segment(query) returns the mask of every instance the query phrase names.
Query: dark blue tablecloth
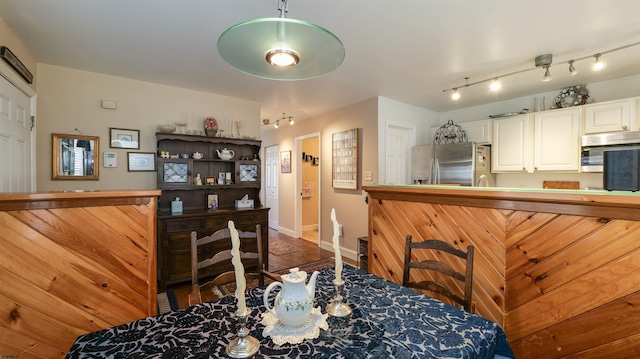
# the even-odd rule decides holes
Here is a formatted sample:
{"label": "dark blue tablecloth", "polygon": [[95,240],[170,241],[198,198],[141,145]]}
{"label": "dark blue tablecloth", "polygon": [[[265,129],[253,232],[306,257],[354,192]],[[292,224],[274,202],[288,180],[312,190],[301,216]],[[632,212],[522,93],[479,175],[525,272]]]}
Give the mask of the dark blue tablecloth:
{"label": "dark blue tablecloth", "polygon": [[[262,343],[257,358],[492,358],[497,354],[514,357],[502,330],[497,324],[350,266],[345,266],[343,273],[348,300],[354,312],[347,318],[329,318],[329,330],[321,332],[319,338],[296,345],[277,346],[268,338],[262,337],[261,313],[266,312],[261,300],[265,288],[256,288],[247,293],[247,307],[253,310],[247,324],[251,334]],[[80,336],[69,351],[67,358],[224,358],[226,345],[236,336],[235,297],[228,296],[217,300]],[[335,274],[334,269],[324,269],[318,277],[315,300],[323,311],[336,292],[332,284]]]}

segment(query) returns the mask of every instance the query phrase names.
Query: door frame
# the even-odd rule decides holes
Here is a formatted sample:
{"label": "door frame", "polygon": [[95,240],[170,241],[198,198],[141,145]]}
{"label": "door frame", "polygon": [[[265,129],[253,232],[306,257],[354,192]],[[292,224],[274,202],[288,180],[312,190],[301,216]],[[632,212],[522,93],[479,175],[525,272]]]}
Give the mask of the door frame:
{"label": "door frame", "polygon": [[386,174],[387,160],[387,144],[388,140],[387,137],[390,129],[395,129],[404,131],[407,135],[407,153],[405,159],[405,166],[406,170],[405,177],[410,183],[411,173],[411,148],[416,145],[416,133],[417,131],[415,126],[409,126],[403,123],[391,121],[386,121],[384,127],[384,150],[378,152],[384,154],[378,158],[382,160],[383,165],[378,169],[381,175],[379,179],[380,183],[388,183],[387,172]]}
{"label": "door frame", "polygon": [[[321,133],[319,132],[309,134],[295,137],[294,142],[295,153],[294,151],[295,163],[294,169],[295,177],[294,193],[296,194],[294,204],[294,230],[295,238],[302,238],[302,198],[301,194],[302,186],[302,161],[301,157],[302,149],[302,140],[318,137],[318,153],[321,153],[322,142]],[[322,175],[322,166],[325,161],[321,159],[318,169],[318,198],[320,199],[318,202],[318,238],[317,243],[320,244],[321,234],[322,192],[321,173]]]}
{"label": "door frame", "polygon": [[[265,147],[263,156],[265,169],[264,174],[264,200],[265,206],[269,207],[268,197],[269,197],[267,185],[270,174],[274,180],[276,184],[276,191],[277,191],[275,208],[270,207],[269,213],[270,212],[268,224],[268,228],[273,228],[279,231],[279,174],[278,170],[279,156],[279,144],[274,145]],[[275,174],[270,173],[270,168],[273,166],[269,166],[268,162],[267,149],[275,147],[275,155],[276,165],[274,168]],[[276,217],[272,220],[271,210],[275,213]]]}

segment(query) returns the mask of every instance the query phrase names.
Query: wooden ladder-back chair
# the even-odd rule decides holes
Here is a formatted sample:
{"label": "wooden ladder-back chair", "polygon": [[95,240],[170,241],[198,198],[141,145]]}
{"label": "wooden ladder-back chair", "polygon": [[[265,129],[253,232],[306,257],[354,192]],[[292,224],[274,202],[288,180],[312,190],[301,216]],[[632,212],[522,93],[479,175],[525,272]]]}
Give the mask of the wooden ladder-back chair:
{"label": "wooden ladder-back chair", "polygon": [[[224,228],[219,230],[208,236],[197,238],[197,232],[191,232],[191,258],[192,280],[192,290],[188,297],[189,305],[197,304],[202,302],[201,289],[206,286],[218,286],[230,283],[235,282],[235,272],[231,263],[232,256],[231,251],[231,233],[229,228]],[[257,260],[257,271],[244,272],[247,279],[258,279],[259,285],[264,286],[264,277],[266,276],[274,280],[280,280],[278,275],[268,272],[264,265],[264,254],[262,248],[262,234],[261,227],[258,223],[256,226],[256,232],[238,230],[238,236],[241,242],[240,253],[240,257],[244,266],[250,260]],[[203,284],[199,283],[199,272],[206,268],[214,266],[225,266],[231,269],[217,275],[211,280]],[[242,244],[253,239],[255,240],[257,251],[251,252],[244,250],[247,247]],[[207,255],[206,259],[199,260],[198,258],[205,246],[210,249],[212,255]]]}
{"label": "wooden ladder-back chair", "polygon": [[[441,240],[431,239],[420,242],[412,242],[412,236],[407,234],[406,241],[403,280],[403,286],[437,293],[446,297],[461,305],[466,311],[471,312],[472,300],[473,264],[474,250],[474,246],[467,246],[467,252],[457,249],[448,243]],[[466,270],[464,274],[455,270],[448,264],[440,260],[434,259],[420,260],[413,262],[411,260],[412,250],[426,250],[428,249],[435,250],[449,254],[461,258],[465,263]],[[464,286],[464,291],[463,295],[459,295],[449,288],[443,283],[436,281],[436,276],[429,276],[427,280],[410,281],[410,272],[412,269],[419,270],[434,271],[461,281]]]}

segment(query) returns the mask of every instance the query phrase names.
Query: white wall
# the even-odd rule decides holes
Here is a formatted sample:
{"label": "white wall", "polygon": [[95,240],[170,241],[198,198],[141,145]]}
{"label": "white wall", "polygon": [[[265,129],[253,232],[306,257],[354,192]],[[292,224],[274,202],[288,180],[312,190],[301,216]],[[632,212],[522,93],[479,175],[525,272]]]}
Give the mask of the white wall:
{"label": "white wall", "polygon": [[[357,237],[368,235],[368,210],[365,201],[366,193],[361,186],[377,182],[378,135],[377,131],[378,117],[378,98],[373,98],[326,114],[302,121],[296,121],[295,126],[281,125],[279,129],[273,129],[273,126],[263,127],[262,148],[278,144],[280,152],[292,150],[292,159],[300,158],[301,154],[295,152],[294,138],[320,132],[320,167],[321,175],[320,222],[319,232],[321,247],[330,250],[333,233],[330,211],[335,208],[338,221],[343,225],[344,235],[340,240],[343,255],[356,259]],[[331,142],[333,133],[354,128],[359,128],[360,152],[360,178],[358,190],[344,190],[332,188],[332,146]],[[278,173],[279,193],[279,211],[278,215],[280,231],[289,235],[294,233],[295,219],[294,200],[299,194],[295,187],[295,176],[298,169],[296,163],[292,160],[292,173]],[[362,171],[372,171],[374,175],[371,183],[362,179]]]}
{"label": "white wall", "polygon": [[[37,139],[38,143],[37,164],[37,191],[70,190],[157,189],[156,172],[127,172],[127,151],[140,152],[156,152],[155,132],[158,124],[173,124],[189,118],[191,128],[201,130],[204,117],[212,116],[219,120],[221,128],[229,131],[228,124],[235,120],[244,122],[243,135],[260,137],[260,104],[256,102],[146,82],[38,63]],[[100,164],[98,181],[70,180],[51,180],[52,164],[51,133],[83,134],[100,137]],[[115,149],[109,148],[109,127],[140,130],[140,150]],[[104,168],[102,164],[104,151],[116,151],[118,158],[118,168]],[[101,100],[117,101],[117,110],[110,110],[101,108]]]}
{"label": "white wall", "polygon": [[386,155],[385,151],[386,147],[386,131],[389,126],[397,126],[409,128],[413,128],[415,133],[415,139],[412,139],[411,146],[422,145],[428,144],[429,138],[429,129],[433,126],[438,125],[438,113],[422,108],[410,105],[383,97],[378,97],[378,136],[379,140],[377,144],[378,148],[378,171],[381,172],[377,175],[379,183],[386,183]]}

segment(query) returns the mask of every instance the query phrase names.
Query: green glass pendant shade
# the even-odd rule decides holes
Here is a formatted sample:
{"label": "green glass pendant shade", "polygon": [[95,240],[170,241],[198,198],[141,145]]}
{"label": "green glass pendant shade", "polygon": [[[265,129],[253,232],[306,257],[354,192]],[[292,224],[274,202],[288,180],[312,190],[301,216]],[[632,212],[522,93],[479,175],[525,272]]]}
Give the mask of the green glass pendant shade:
{"label": "green glass pendant shade", "polygon": [[[288,81],[308,79],[321,76],[334,70],[341,65],[345,56],[345,52],[343,44],[334,34],[319,26],[303,21],[285,18],[261,18],[240,23],[229,28],[218,39],[217,48],[224,61],[240,71],[259,78]],[[267,61],[266,54],[275,49],[281,49],[293,52],[299,56],[298,64],[284,67],[274,66]]]}

